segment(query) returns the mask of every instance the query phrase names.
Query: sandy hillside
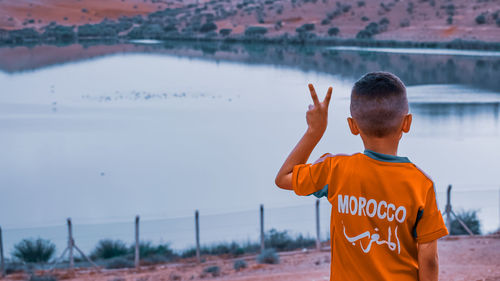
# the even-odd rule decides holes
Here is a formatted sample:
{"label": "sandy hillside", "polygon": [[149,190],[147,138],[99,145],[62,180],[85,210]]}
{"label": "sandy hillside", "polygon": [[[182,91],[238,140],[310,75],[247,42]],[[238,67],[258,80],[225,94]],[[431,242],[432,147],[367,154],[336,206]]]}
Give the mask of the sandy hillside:
{"label": "sandy hillside", "polygon": [[[216,0],[210,1],[138,0],[0,0],[0,28],[12,30],[27,27],[40,28],[52,21],[65,25],[76,25],[99,22],[105,18],[116,19],[123,16],[146,15],[151,12],[177,8],[175,15],[176,26],[181,29],[200,19],[203,23],[209,14],[217,25],[218,32],[224,28],[232,29],[232,34],[241,34],[249,26],[262,26],[268,28],[267,36],[276,36],[285,34],[296,35],[296,29],[304,24],[314,24],[313,33],[327,37],[334,27],[339,29],[335,36],[343,38],[355,38],[359,31],[364,30],[371,22],[379,24],[378,32],[373,38],[380,39],[422,41],[447,41],[459,38],[463,39],[500,42],[500,0],[282,0],[242,0],[232,1]],[[480,24],[475,19],[482,15]]]}
{"label": "sandy hillside", "polygon": [[[121,281],[200,280],[270,281],[285,280],[296,281],[329,280],[330,254],[328,250],[320,252],[313,251],[280,253],[280,265],[267,265],[256,264],[254,255],[245,257],[249,266],[239,271],[233,269],[234,259],[226,259],[215,257],[204,257],[208,260],[200,265],[196,265],[192,260],[185,260],[175,264],[168,264],[142,267],[140,272],[132,269],[116,270],[108,270],[100,273],[85,271],[79,271],[72,275],[67,272],[58,272],[59,278],[63,280],[82,281],[98,280],[109,281]],[[500,235],[485,237],[474,237],[446,238],[439,241],[440,270],[440,280],[500,280]],[[216,277],[209,273],[204,273],[204,269],[215,265],[220,267],[220,274]],[[4,280],[19,280],[26,277],[21,274],[13,274]]]}

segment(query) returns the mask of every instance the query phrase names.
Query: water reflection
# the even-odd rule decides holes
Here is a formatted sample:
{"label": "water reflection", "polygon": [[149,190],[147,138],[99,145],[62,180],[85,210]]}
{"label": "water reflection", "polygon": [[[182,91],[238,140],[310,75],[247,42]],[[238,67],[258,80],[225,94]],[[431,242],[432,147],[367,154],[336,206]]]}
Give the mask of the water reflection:
{"label": "water reflection", "polygon": [[324,46],[300,46],[261,44],[241,44],[218,42],[169,42],[159,45],[136,45],[132,44],[112,45],[73,45],[60,47],[52,46],[38,46],[31,48],[21,47],[0,49],[0,69],[6,72],[14,72],[35,69],[50,65],[73,61],[85,60],[89,58],[117,53],[149,53],[170,54],[179,56],[200,57],[215,60],[235,61],[247,64],[266,64],[296,68],[307,71],[318,71],[341,76],[346,79],[356,79],[365,73],[370,71],[383,70],[392,72],[399,76],[407,85],[442,84],[452,84],[469,85],[477,88],[493,90],[500,93],[500,58],[493,56],[458,56],[438,54],[413,54],[355,51],[329,49]]}
{"label": "water reflection", "polygon": [[493,119],[498,121],[499,118],[500,104],[499,102],[483,103],[480,102],[476,103],[475,102],[469,103],[457,102],[455,103],[411,103],[412,111],[420,115],[427,115],[433,118],[448,118],[451,116],[456,116],[460,118],[468,117],[473,116],[491,116]]}

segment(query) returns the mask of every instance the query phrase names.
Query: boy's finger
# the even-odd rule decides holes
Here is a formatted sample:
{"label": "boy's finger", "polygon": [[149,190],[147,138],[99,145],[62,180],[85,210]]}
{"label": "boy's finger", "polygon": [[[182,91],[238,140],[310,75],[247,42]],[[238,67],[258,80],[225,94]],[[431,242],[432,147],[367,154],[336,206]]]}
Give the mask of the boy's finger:
{"label": "boy's finger", "polygon": [[315,106],[319,106],[320,103],[318,97],[312,84],[308,84],[308,85],[311,95],[313,101]]}
{"label": "boy's finger", "polygon": [[328,107],[329,104],[331,99],[332,93],[332,87],[329,87],[327,93],[323,102]]}

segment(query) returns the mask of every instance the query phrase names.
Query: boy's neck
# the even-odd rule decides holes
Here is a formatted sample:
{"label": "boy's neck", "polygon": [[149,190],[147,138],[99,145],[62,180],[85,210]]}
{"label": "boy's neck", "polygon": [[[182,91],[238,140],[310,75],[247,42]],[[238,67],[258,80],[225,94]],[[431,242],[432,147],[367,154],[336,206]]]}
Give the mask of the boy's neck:
{"label": "boy's neck", "polygon": [[397,156],[397,152],[400,138],[397,138],[393,137],[377,138],[362,136],[363,143],[366,150],[370,150],[378,153]]}

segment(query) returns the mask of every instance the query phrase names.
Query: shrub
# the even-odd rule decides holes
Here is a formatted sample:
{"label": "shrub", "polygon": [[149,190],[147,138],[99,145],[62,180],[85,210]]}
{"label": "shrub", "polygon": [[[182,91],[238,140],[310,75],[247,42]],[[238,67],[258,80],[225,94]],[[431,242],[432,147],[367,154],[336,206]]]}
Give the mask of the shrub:
{"label": "shrub", "polygon": [[358,7],[362,7],[365,6],[365,1],[358,1],[357,4]]}
{"label": "shrub", "polygon": [[334,36],[338,35],[339,31],[340,31],[339,28],[335,27],[331,27],[333,28],[329,28],[328,31],[328,35],[330,36]]}
{"label": "shrub", "polygon": [[[464,222],[471,231],[475,234],[480,234],[480,222],[478,218],[477,217],[477,211],[473,210],[468,210],[470,211],[461,211],[456,213],[457,217]],[[451,235],[459,235],[468,234],[468,233],[459,222],[455,217],[451,222],[451,225],[449,231]]]}
{"label": "shrub", "polygon": [[410,22],[409,19],[403,19],[400,23],[400,27],[406,27],[410,26]]}
{"label": "shrub", "polygon": [[485,24],[487,20],[487,15],[486,13],[482,13],[476,17],[475,20],[477,24]]}
{"label": "shrub", "polygon": [[265,243],[266,247],[275,249],[279,251],[288,250],[292,250],[300,248],[304,248],[312,246],[315,244],[315,240],[311,238],[306,238],[300,235],[295,238],[291,237],[286,230],[284,231],[278,231],[275,229],[271,229],[266,233],[265,238]]}
{"label": "shrub", "polygon": [[228,36],[232,31],[232,29],[231,29],[225,28],[227,29],[222,29],[218,32],[223,36]]}
{"label": "shrub", "polygon": [[277,250],[270,248],[272,249],[264,249],[264,251],[258,255],[256,259],[258,263],[263,264],[279,264],[279,256],[276,251]]}
{"label": "shrub", "polygon": [[204,268],[203,272],[206,273],[210,273],[214,277],[218,276],[220,273],[220,267],[218,266],[211,266]]}
{"label": "shrub", "polygon": [[250,26],[245,29],[245,35],[248,36],[257,36],[266,34],[268,30],[267,29],[267,28],[259,26]]}
{"label": "shrub", "polygon": [[497,18],[496,20],[496,24],[499,28],[500,26],[500,18]]}
{"label": "shrub", "polygon": [[201,26],[199,31],[203,33],[205,33],[216,30],[217,29],[217,25],[215,23],[211,22],[208,22],[206,23]]}
{"label": "shrub", "polygon": [[135,266],[133,261],[124,257],[116,257],[111,259],[110,259],[105,262],[104,267],[107,269],[113,269],[126,268],[130,268]]}
{"label": "shrub", "polygon": [[385,18],[382,18],[379,22],[380,25],[388,25],[390,22],[388,18],[384,17]]}
{"label": "shrub", "polygon": [[296,32],[299,33],[306,32],[314,30],[315,26],[314,24],[310,23],[306,23],[301,26],[297,28],[296,27]]}
{"label": "shrub", "polygon": [[129,252],[127,247],[123,241],[119,240],[104,239],[99,241],[95,249],[92,251],[91,256],[94,259],[108,259],[125,255]]}
{"label": "shrub", "polygon": [[378,23],[374,22],[372,22],[366,26],[365,29],[361,30],[356,36],[356,38],[361,39],[369,39],[380,32],[380,28]]}
{"label": "shrub", "polygon": [[[159,256],[172,257],[175,255],[173,250],[170,248],[169,244],[161,244],[156,246],[152,245],[152,243],[148,241],[149,242],[140,242],[139,245],[139,253],[141,258],[146,258],[154,256]],[[136,244],[132,245],[130,249],[130,253],[135,253],[135,245]]]}
{"label": "shrub", "polygon": [[50,25],[45,27],[45,31],[42,35],[44,39],[59,41],[68,42],[74,40],[75,36],[74,29],[72,26],[52,25]]}
{"label": "shrub", "polygon": [[413,14],[414,5],[413,2],[409,2],[406,11],[407,9],[408,14]]}
{"label": "shrub", "polygon": [[369,21],[370,19],[368,17],[364,16],[360,19],[363,21]]}
{"label": "shrub", "polygon": [[233,268],[237,271],[238,271],[244,268],[248,268],[246,267],[248,266],[245,260],[239,259],[240,260],[235,260],[234,265],[233,263]]}
{"label": "shrub", "polygon": [[40,35],[35,29],[31,28],[23,28],[25,29],[17,30],[13,30],[9,32],[9,40],[11,43],[18,44],[30,42],[35,42],[39,40],[40,36]]}
{"label": "shrub", "polygon": [[128,37],[132,39],[161,39],[164,35],[165,32],[162,26],[158,24],[145,24],[132,29],[127,35]]}
{"label": "shrub", "polygon": [[29,281],[56,281],[58,280],[56,276],[52,275],[42,275],[38,276],[34,275],[31,275],[29,279]]}
{"label": "shrub", "polygon": [[49,240],[39,238],[37,239],[24,239],[20,242],[14,245],[14,250],[12,255],[22,261],[28,263],[44,263],[49,261],[53,256],[55,252],[56,246]]}

